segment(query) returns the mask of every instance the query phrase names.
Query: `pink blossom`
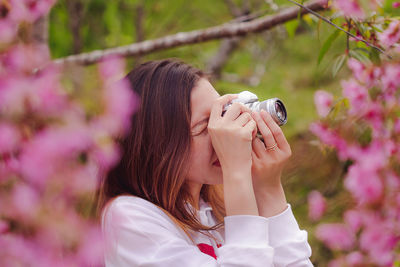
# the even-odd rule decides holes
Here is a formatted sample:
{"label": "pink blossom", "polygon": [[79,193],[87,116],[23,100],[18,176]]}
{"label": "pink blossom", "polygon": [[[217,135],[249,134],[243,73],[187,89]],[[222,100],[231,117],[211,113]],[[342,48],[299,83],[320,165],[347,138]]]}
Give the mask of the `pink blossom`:
{"label": "pink blossom", "polygon": [[16,22],[26,21],[31,23],[40,17],[48,13],[51,8],[55,2],[55,0],[10,0],[11,8],[10,12],[8,16],[11,19]]}
{"label": "pink blossom", "polygon": [[0,220],[0,235],[6,233],[9,229],[9,224],[5,221],[1,219]]}
{"label": "pink blossom", "polygon": [[35,111],[48,116],[55,115],[59,114],[67,108],[68,108],[67,101],[67,97],[65,93],[61,88],[59,81],[60,77],[58,71],[54,68],[49,68],[44,70],[38,75],[35,78],[32,82],[31,93],[30,91],[31,99],[31,108]]}
{"label": "pink blossom", "polygon": [[39,194],[35,191],[33,187],[25,184],[19,184],[14,187],[12,194],[12,213],[19,218],[23,218],[29,220],[31,220],[36,214],[39,208],[40,198]]}
{"label": "pink blossom", "polygon": [[344,15],[344,16],[351,17],[355,18],[362,19],[365,17],[364,11],[362,10],[358,0],[335,0],[334,3],[334,4],[338,10],[339,9]]}
{"label": "pink blossom", "polygon": [[1,19],[0,20],[0,43],[4,44],[6,43],[10,43],[15,37],[17,32],[17,28],[16,25],[7,20]]}
{"label": "pink blossom", "polygon": [[381,80],[382,85],[382,89],[392,95],[393,95],[400,86],[400,64],[387,64],[383,69],[383,74]]}
{"label": "pink blossom", "polygon": [[349,58],[347,62],[349,68],[352,70],[353,74],[358,81],[362,81],[364,76],[363,73],[366,67],[365,68],[364,64],[357,60],[353,58]]}
{"label": "pink blossom", "polygon": [[320,117],[324,117],[327,116],[330,111],[332,107],[333,101],[333,95],[327,92],[322,90],[319,90],[315,92],[314,97],[314,102],[317,109],[318,114]]}
{"label": "pink blossom", "polygon": [[106,109],[104,114],[100,119],[100,123],[114,136],[124,132],[130,127],[130,117],[137,108],[138,104],[138,98],[134,92],[130,87],[129,82],[121,77],[123,75],[125,67],[122,60],[113,56],[103,61],[99,65],[99,70],[104,83],[103,98]]}
{"label": "pink blossom", "polygon": [[398,118],[397,117],[394,123],[394,128],[393,126],[394,133],[400,134],[400,119]]}
{"label": "pink blossom", "polygon": [[4,114],[13,115],[11,116],[19,115],[23,114],[26,109],[26,103],[29,98],[29,87],[30,89],[29,83],[26,79],[19,77],[11,76],[6,79],[0,80],[0,111]]}
{"label": "pink blossom", "polygon": [[349,148],[351,148],[352,147],[348,145],[345,140],[340,137],[337,133],[329,129],[325,126],[319,123],[312,123],[309,128],[311,132],[317,136],[321,141],[327,145],[332,146],[338,150],[339,155],[340,159],[347,159],[349,155]]}
{"label": "pink blossom", "polygon": [[20,169],[20,161],[15,156],[11,155],[7,157],[3,157],[2,161],[1,159],[0,162],[0,182],[7,180],[14,175],[15,175],[20,172],[17,171]]}
{"label": "pink blossom", "polygon": [[353,232],[357,232],[361,227],[363,223],[363,218],[359,211],[355,210],[349,210],[345,212],[344,216],[344,220],[346,224],[350,227]]}
{"label": "pink blossom", "polygon": [[355,252],[352,252],[345,257],[345,260],[349,267],[350,266],[360,266],[362,265],[364,261],[364,257],[362,253],[358,251],[353,251]]}
{"label": "pink blossom", "polygon": [[102,171],[106,171],[110,169],[112,167],[119,161],[120,157],[120,150],[118,146],[114,143],[111,142],[111,140],[106,141],[102,139],[102,142],[97,145],[92,151],[91,154],[101,170]]}
{"label": "pink blossom", "polygon": [[379,67],[375,67],[371,64],[367,65],[364,63],[362,63],[354,58],[350,58],[347,63],[348,63],[348,67],[351,69],[354,76],[357,80],[358,81],[363,84],[369,88],[376,85],[379,78],[381,74],[381,70]]}
{"label": "pink blossom", "polygon": [[398,42],[400,38],[400,20],[395,20],[391,22],[388,27],[384,32],[380,33],[378,33],[378,38],[380,42],[383,46],[388,48]]}
{"label": "pink blossom", "polygon": [[393,2],[392,5],[393,8],[397,8],[400,7],[400,2]]}
{"label": "pink blossom", "polygon": [[354,245],[355,241],[355,237],[353,232],[349,230],[349,229],[345,224],[324,224],[317,227],[316,232],[316,237],[320,240],[326,245],[330,248],[334,250],[346,250],[351,249]]}
{"label": "pink blossom", "polygon": [[351,106],[350,111],[351,114],[356,114],[361,112],[364,111],[368,104],[369,98],[367,89],[355,81],[353,80],[349,80],[351,81],[342,81],[343,92],[343,96],[347,97],[350,101]]}
{"label": "pink blossom", "polygon": [[347,190],[349,190],[358,201],[361,204],[368,203],[372,203],[377,201],[381,198],[383,191],[383,185],[381,180],[378,174],[375,170],[364,168],[357,164],[355,164],[350,167],[347,175],[344,181],[344,184]]}
{"label": "pink blossom", "polygon": [[8,123],[1,123],[0,121],[0,154],[14,151],[17,147],[20,140],[20,134],[18,130],[15,126]]}
{"label": "pink blossom", "polygon": [[309,219],[316,221],[320,219],[322,217],[326,210],[326,202],[324,198],[320,192],[314,190],[310,193],[308,195]]}
{"label": "pink blossom", "polygon": [[39,185],[43,185],[60,164],[66,164],[68,161],[73,159],[77,160],[79,153],[89,148],[92,142],[88,130],[81,125],[67,127],[46,129],[38,134],[30,141],[24,145],[21,157],[21,163],[22,173],[31,181]]}
{"label": "pink blossom", "polygon": [[372,102],[368,107],[365,114],[364,113],[364,118],[369,122],[372,127],[374,136],[379,136],[379,135],[384,129],[384,112],[383,108],[381,104],[376,102]]}
{"label": "pink blossom", "polygon": [[373,262],[381,265],[386,266],[393,262],[393,249],[396,245],[398,237],[392,234],[390,230],[385,227],[385,225],[379,224],[368,225],[368,227],[361,233],[360,240],[360,248],[368,252]]}
{"label": "pink blossom", "polygon": [[77,257],[79,258],[80,266],[97,266],[102,264],[104,250],[101,230],[99,226],[92,225],[86,230],[83,237],[83,241],[81,243]]}
{"label": "pink blossom", "polygon": [[49,48],[45,45],[37,45],[39,44],[31,45],[23,45],[19,44],[19,45],[14,46],[4,54],[2,56],[0,60],[1,64],[10,74],[14,74],[19,73],[23,74],[25,73],[29,75],[33,73],[35,69],[44,67],[48,63],[50,59],[50,55]]}
{"label": "pink blossom", "polygon": [[388,154],[386,153],[384,144],[381,141],[373,140],[370,145],[360,150],[360,153],[358,157],[353,160],[355,160],[359,163],[362,168],[366,170],[376,171],[382,168],[387,164],[388,160]]}

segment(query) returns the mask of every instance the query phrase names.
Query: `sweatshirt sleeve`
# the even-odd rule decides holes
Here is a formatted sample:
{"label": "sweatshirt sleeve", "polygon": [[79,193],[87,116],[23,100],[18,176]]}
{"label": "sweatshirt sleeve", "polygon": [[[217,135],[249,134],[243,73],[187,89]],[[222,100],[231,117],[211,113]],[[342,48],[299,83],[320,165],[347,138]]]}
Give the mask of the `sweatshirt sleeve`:
{"label": "sweatshirt sleeve", "polygon": [[161,211],[126,201],[113,201],[104,214],[102,223],[105,242],[105,266],[110,267],[138,266],[145,267],[177,266],[198,267],[215,267],[220,266],[229,267],[233,266],[254,267],[267,267],[272,266],[273,250],[268,244],[268,219],[258,216],[230,216],[225,218],[225,244],[216,250],[217,259],[201,252],[197,246],[191,243],[181,230],[176,227]]}
{"label": "sweatshirt sleeve", "polygon": [[292,267],[308,267],[313,265],[309,259],[311,255],[311,248],[307,241],[307,232],[300,229],[292,211],[290,204],[289,203],[286,210],[280,214],[268,218],[269,222],[269,243],[274,249],[274,256],[273,263],[275,267],[281,267],[285,266]]}

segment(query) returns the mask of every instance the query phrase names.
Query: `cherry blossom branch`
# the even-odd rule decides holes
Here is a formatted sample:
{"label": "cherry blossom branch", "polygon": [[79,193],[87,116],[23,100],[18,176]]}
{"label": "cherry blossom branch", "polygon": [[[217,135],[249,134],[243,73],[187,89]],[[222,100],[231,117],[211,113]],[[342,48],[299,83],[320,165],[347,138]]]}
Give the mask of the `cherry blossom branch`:
{"label": "cherry blossom branch", "polygon": [[375,49],[381,53],[385,55],[390,59],[392,59],[392,57],[385,52],[385,51],[369,42],[347,31],[346,30],[327,19],[322,16],[316,12],[315,12],[305,5],[303,5],[293,0],[287,0],[290,2],[296,5],[305,9],[310,13],[315,16],[327,23],[340,30],[346,33],[347,35],[352,37],[359,41],[360,41],[371,47]]}
{"label": "cherry blossom branch", "polygon": [[[73,64],[88,65],[93,64],[108,56],[119,56],[123,57],[143,55],[160,50],[212,40],[246,35],[250,33],[264,31],[291,20],[297,18],[298,12],[297,7],[291,7],[281,11],[275,15],[269,15],[246,22],[228,23],[205,29],[186,32],[182,32],[172,35],[156,39],[113,48],[74,55],[54,60],[55,64]],[[309,10],[318,11],[324,9],[324,0],[313,0],[304,5],[308,8],[300,10],[301,14],[307,14]]]}

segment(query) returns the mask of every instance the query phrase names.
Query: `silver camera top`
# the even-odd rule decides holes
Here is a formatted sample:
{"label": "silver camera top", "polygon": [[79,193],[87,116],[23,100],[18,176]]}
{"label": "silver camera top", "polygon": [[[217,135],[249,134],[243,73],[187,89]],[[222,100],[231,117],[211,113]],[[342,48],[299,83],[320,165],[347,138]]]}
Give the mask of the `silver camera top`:
{"label": "silver camera top", "polygon": [[238,102],[243,104],[251,109],[251,110],[259,112],[263,109],[263,110],[267,111],[279,126],[286,124],[287,120],[287,114],[286,109],[282,101],[278,98],[273,98],[265,100],[266,101],[259,102],[257,95],[248,91],[243,91],[238,94],[238,98],[231,101],[231,102],[224,106],[224,113],[229,107],[233,103]]}

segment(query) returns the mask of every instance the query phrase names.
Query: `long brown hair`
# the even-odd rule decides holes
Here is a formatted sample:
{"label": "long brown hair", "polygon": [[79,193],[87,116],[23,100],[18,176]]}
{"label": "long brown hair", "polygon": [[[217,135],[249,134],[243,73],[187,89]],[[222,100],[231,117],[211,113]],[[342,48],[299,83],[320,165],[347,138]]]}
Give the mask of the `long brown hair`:
{"label": "long brown hair", "polygon": [[218,228],[222,224],[225,213],[222,190],[222,186],[203,185],[201,192],[202,198],[212,206],[214,215],[219,223],[215,226],[209,227],[202,225],[191,210],[187,208],[187,203],[193,203],[193,199],[185,182],[185,178],[188,168],[191,139],[190,125],[191,119],[190,95],[198,80],[207,77],[202,71],[180,61],[168,59],[166,60],[145,62],[127,74],[126,78],[140,98],[140,106],[137,112],[132,116],[131,129],[127,136],[121,140],[122,158],[118,165],[112,169],[102,182],[98,197],[98,215],[109,200],[120,195],[131,195],[140,197],[153,203],[159,207],[165,212],[188,234],[188,230],[201,232]]}

